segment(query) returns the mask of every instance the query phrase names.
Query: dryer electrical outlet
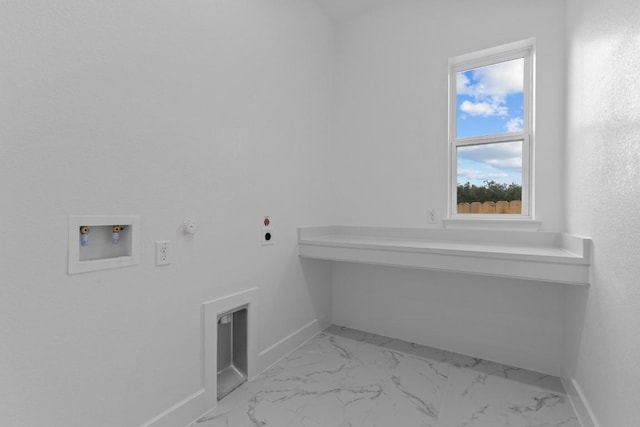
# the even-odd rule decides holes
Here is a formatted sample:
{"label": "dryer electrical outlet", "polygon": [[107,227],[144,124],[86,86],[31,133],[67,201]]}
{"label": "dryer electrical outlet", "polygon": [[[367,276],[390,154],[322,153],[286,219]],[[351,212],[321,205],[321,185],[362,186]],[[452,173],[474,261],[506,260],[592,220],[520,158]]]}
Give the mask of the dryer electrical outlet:
{"label": "dryer electrical outlet", "polygon": [[270,245],[274,245],[274,237],[273,222],[270,215],[264,215],[262,223],[261,236],[262,246]]}
{"label": "dryer electrical outlet", "polygon": [[263,227],[261,231],[261,235],[262,243],[263,246],[269,245],[273,245],[274,243],[274,231],[272,227]]}

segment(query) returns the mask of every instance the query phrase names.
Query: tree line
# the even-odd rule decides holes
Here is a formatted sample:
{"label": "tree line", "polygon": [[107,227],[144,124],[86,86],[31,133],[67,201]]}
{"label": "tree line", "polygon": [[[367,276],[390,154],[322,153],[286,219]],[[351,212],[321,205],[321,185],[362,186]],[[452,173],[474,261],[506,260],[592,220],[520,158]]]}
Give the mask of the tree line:
{"label": "tree line", "polygon": [[464,184],[458,184],[457,189],[457,203],[488,202],[522,200],[522,186],[514,183],[509,184],[503,183],[498,183],[492,180],[490,181],[485,180],[483,186],[472,185],[469,181]]}

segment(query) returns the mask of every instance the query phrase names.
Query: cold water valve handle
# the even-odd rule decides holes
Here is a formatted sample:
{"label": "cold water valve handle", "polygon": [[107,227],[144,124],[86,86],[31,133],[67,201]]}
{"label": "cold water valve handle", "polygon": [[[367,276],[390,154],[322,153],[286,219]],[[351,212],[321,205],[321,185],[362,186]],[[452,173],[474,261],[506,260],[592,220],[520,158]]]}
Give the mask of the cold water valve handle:
{"label": "cold water valve handle", "polygon": [[121,233],[122,227],[119,225],[113,225],[112,228],[112,243],[117,244],[119,243],[120,231]]}
{"label": "cold water valve handle", "polygon": [[88,246],[89,244],[89,232],[90,230],[88,226],[81,226],[79,232],[80,230],[80,240],[81,246]]}

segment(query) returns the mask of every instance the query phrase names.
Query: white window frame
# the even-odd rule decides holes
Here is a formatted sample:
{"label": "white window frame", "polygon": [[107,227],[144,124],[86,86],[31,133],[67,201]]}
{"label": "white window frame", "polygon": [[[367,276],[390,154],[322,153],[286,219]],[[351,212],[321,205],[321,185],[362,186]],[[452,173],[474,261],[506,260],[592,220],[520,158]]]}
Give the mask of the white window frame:
{"label": "white window frame", "polygon": [[[534,220],[533,197],[533,158],[534,136],[535,50],[535,39],[525,40],[455,57],[449,60],[449,201],[449,219],[491,219]],[[523,108],[523,124],[522,131],[474,137],[457,138],[457,99],[456,76],[458,72],[465,71],[520,58],[524,59]],[[522,207],[521,214],[457,214],[457,151],[458,147],[514,141],[522,141]]]}

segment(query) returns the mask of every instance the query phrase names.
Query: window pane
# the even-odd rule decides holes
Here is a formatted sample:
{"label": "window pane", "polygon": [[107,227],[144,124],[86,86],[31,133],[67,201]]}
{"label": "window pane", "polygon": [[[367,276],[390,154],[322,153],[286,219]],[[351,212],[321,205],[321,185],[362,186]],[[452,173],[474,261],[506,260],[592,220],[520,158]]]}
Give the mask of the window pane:
{"label": "window pane", "polygon": [[522,197],[522,158],[523,140],[508,142],[466,146],[458,146],[457,151],[457,213],[505,213],[520,214]]}
{"label": "window pane", "polygon": [[524,66],[524,59],[520,58],[478,68],[463,71],[456,73],[456,138],[473,137],[500,134],[521,131],[523,126],[524,109],[523,98]]}

